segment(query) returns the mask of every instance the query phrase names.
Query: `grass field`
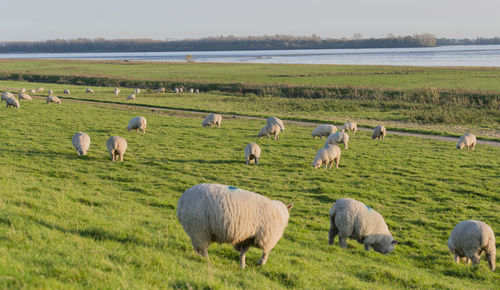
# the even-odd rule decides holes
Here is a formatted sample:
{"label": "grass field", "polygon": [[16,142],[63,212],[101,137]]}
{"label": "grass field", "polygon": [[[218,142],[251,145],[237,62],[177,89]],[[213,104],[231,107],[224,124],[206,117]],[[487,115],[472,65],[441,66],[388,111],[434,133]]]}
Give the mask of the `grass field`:
{"label": "grass field", "polygon": [[[390,135],[383,142],[372,141],[368,132],[360,132],[351,138],[348,150],[343,150],[339,169],[314,171],[311,164],[317,150],[322,147],[324,141],[310,138],[311,127],[289,125],[278,141],[255,138],[264,121],[225,118],[220,129],[201,127],[202,115],[183,113],[162,113],[140,108],[121,109],[110,104],[90,105],[63,101],[62,105],[46,105],[43,100],[36,99],[30,102],[22,102],[19,110],[0,107],[0,244],[0,288],[7,288],[272,288],[381,288],[473,288],[493,289],[500,284],[498,272],[491,272],[484,260],[479,267],[454,264],[446,244],[450,232],[459,220],[479,219],[490,224],[497,235],[500,231],[500,148],[478,145],[474,151],[457,151],[454,143]],[[261,253],[256,248],[249,251],[246,270],[239,269],[237,252],[227,245],[212,245],[209,249],[210,260],[206,261],[195,254],[186,235],[176,218],[176,203],[183,191],[201,182],[220,183],[244,188],[287,203],[294,202],[289,224],[282,239],[271,253],[267,264],[263,268],[255,265]],[[393,235],[400,243],[394,252],[386,256],[371,251],[366,252],[355,241],[349,241],[349,250],[327,245],[328,212],[335,200],[342,197],[351,197],[364,202],[383,215]],[[117,134],[127,139],[129,147],[122,163],[112,163],[105,147],[107,137]],[[88,133],[92,140],[88,157],[78,157],[71,145],[71,136],[79,130]],[[243,147],[249,142],[257,142],[263,150],[259,167],[244,165]],[[148,118],[148,132],[144,134],[125,130],[129,119],[139,115]]]}

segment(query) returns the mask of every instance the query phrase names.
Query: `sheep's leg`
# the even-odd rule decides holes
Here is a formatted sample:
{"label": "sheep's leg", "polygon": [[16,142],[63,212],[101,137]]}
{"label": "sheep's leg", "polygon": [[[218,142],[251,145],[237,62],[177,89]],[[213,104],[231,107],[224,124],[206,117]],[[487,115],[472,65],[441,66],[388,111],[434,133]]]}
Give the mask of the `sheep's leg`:
{"label": "sheep's leg", "polygon": [[335,216],[334,216],[330,219],[330,223],[329,238],[328,243],[331,245],[335,244],[334,243],[335,236],[339,233],[339,231],[335,224],[334,220]]}
{"label": "sheep's leg", "polygon": [[248,156],[246,156],[246,165],[249,165],[249,161],[250,161]]}
{"label": "sheep's leg", "polygon": [[116,161],[115,160],[115,155],[113,150],[110,154],[112,159],[112,162]]}
{"label": "sheep's leg", "polygon": [[121,153],[119,154],[120,162],[123,162],[123,153]]}
{"label": "sheep's leg", "polygon": [[258,158],[255,158],[255,165],[258,166]]}
{"label": "sheep's leg", "polygon": [[370,249],[370,245],[367,243],[364,244],[364,249],[367,251],[371,250]]}
{"label": "sheep's leg", "polygon": [[266,262],[268,258],[269,252],[263,251],[263,254],[258,262],[258,265],[265,265]]}
{"label": "sheep's leg", "polygon": [[471,262],[472,260],[472,264],[473,266],[481,264],[480,263],[480,255],[476,254],[475,254],[471,257],[470,258]]}
{"label": "sheep's leg", "polygon": [[242,248],[240,252],[240,267],[243,269],[245,269],[246,256],[246,252],[247,252],[249,248],[247,246],[246,248]]}
{"label": "sheep's leg", "polygon": [[459,264],[460,263],[460,259],[459,255],[455,253],[454,260],[455,263]]}
{"label": "sheep's leg", "polygon": [[329,163],[329,168],[330,170],[333,166],[334,160],[331,160]]}
{"label": "sheep's leg", "polygon": [[339,166],[340,157],[337,157],[335,160],[336,164],[336,168],[340,167]]}
{"label": "sheep's leg", "polygon": [[473,143],[471,146],[472,148],[471,149],[473,150],[476,144],[477,143]]}
{"label": "sheep's leg", "polygon": [[347,248],[347,241],[346,243],[347,237],[344,236],[339,233],[339,241],[340,247],[345,248]]}

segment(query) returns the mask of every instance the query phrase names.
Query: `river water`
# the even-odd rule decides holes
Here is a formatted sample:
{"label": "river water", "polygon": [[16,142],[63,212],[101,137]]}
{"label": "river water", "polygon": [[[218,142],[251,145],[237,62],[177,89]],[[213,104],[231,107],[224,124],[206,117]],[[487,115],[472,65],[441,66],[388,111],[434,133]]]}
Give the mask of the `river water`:
{"label": "river water", "polygon": [[477,66],[500,67],[500,45],[469,45],[465,46],[447,46],[424,48],[393,48],[371,49],[318,49],[296,50],[263,50],[241,51],[208,51],[154,52],[106,53],[66,53],[0,54],[0,58],[39,58],[103,60],[129,60],[154,61],[183,62],[188,54],[193,56],[195,62],[253,63],[313,64],[341,64],[364,65],[393,65],[416,66]]}

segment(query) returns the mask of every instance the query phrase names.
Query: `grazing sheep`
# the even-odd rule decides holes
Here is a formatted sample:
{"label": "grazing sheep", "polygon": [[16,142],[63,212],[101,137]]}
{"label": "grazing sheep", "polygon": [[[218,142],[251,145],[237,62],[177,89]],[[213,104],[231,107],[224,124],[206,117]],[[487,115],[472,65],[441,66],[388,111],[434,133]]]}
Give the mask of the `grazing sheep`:
{"label": "grazing sheep", "polygon": [[71,95],[70,90],[68,89],[64,89],[63,94]]}
{"label": "grazing sheep", "polygon": [[50,89],[46,92],[50,95],[53,95],[54,91],[53,93],[53,90]]}
{"label": "grazing sheep", "polygon": [[106,145],[107,148],[113,162],[119,158],[122,163],[123,161],[123,156],[126,151],[127,147],[127,143],[125,139],[119,136],[112,136],[107,140]]}
{"label": "grazing sheep", "polygon": [[25,88],[21,88],[20,91],[20,93],[26,93],[26,89]]}
{"label": "grazing sheep", "polygon": [[335,133],[337,130],[336,126],[327,124],[325,125],[321,125],[314,129],[313,133],[312,131],[312,136],[315,140],[316,137],[320,137],[320,140],[323,136],[327,137],[331,134]]}
{"label": "grazing sheep", "polygon": [[59,104],[61,104],[61,100],[56,96],[50,95],[48,97],[47,95],[46,102],[48,103],[53,102]]}
{"label": "grazing sheep", "polygon": [[460,149],[461,150],[465,147],[468,149],[474,149],[475,146],[477,141],[475,135],[471,133],[467,133],[469,134],[462,135],[458,140],[458,142],[456,146],[456,149]]}
{"label": "grazing sheep", "polygon": [[120,89],[116,87],[115,87],[114,91],[114,95],[116,96],[120,93]]}
{"label": "grazing sheep", "polygon": [[141,91],[141,89],[140,88],[136,88],[134,92],[135,94],[139,94]]}
{"label": "grazing sheep", "polygon": [[282,120],[276,117],[268,117],[267,119],[267,123],[268,125],[277,124],[279,125],[281,131],[283,132],[285,129],[285,127]]}
{"label": "grazing sheep", "polygon": [[90,137],[86,133],[80,132],[78,132],[73,135],[72,140],[72,144],[76,150],[78,155],[87,155],[87,151],[89,150],[90,144]]}
{"label": "grazing sheep", "polygon": [[202,126],[207,127],[205,126],[213,127],[215,124],[219,128],[221,124],[222,116],[219,114],[211,114],[207,116],[202,123]]}
{"label": "grazing sheep", "polygon": [[328,164],[329,165],[328,169],[332,169],[334,160],[336,164],[336,168],[338,168],[341,155],[341,153],[340,148],[336,145],[327,144],[323,148],[319,149],[312,164],[313,164],[314,168],[316,169],[320,168],[323,164],[325,165],[325,169],[327,169]]}
{"label": "grazing sheep", "polygon": [[10,97],[6,99],[6,106],[7,108],[12,107],[19,108],[20,106],[19,102],[18,101],[15,97]]}
{"label": "grazing sheep", "polygon": [[130,120],[128,125],[127,127],[127,131],[136,130],[141,130],[144,134],[146,131],[147,122],[146,118],[139,116],[140,117],[135,117]]}
{"label": "grazing sheep", "polygon": [[346,130],[350,132],[352,131],[354,136],[357,130],[357,124],[354,122],[351,121],[346,123],[342,126],[340,131],[343,132]]}
{"label": "grazing sheep", "polygon": [[31,89],[30,92],[32,94],[36,94],[37,92],[37,90],[35,89]]}
{"label": "grazing sheep", "polygon": [[89,93],[94,94],[94,90],[90,88],[86,88],[86,93]]}
{"label": "grazing sheep", "polygon": [[293,204],[286,206],[281,201],[271,200],[259,194],[234,187],[217,184],[199,184],[185,191],[180,198],[177,205],[177,216],[185,231],[190,238],[194,249],[198,254],[208,259],[207,249],[212,242],[232,244],[240,254],[240,267],[245,268],[246,253],[250,246],[254,246],[263,250],[262,256],[258,262],[259,265],[265,265],[270,252],[276,245],[281,238],[288,223],[290,210]]}
{"label": "grazing sheep", "polygon": [[200,92],[199,89],[196,89],[195,92],[197,94],[201,93]]}
{"label": "grazing sheep", "polygon": [[341,248],[347,248],[347,238],[355,239],[364,246],[367,251],[372,247],[376,251],[380,253],[387,254],[394,250],[394,246],[398,243],[391,234],[382,216],[377,212],[363,203],[353,199],[345,198],[336,200],[329,213],[330,222],[329,239],[328,244],[333,245],[335,236],[339,234],[339,240]]}
{"label": "grazing sheep", "polygon": [[183,91],[183,88],[180,88],[179,91],[181,93],[183,93],[184,89]]}
{"label": "grazing sheep", "polygon": [[495,236],[493,231],[489,225],[481,221],[471,220],[468,220],[458,223],[451,233],[447,244],[450,251],[454,256],[454,261],[458,264],[460,259],[465,258],[468,264],[468,262],[472,261],[473,265],[479,264],[483,252],[485,252],[491,270],[495,272],[496,262],[496,251]]}
{"label": "grazing sheep", "polygon": [[326,139],[325,146],[329,144],[336,145],[340,143],[344,144],[344,149],[348,149],[349,136],[347,133],[343,132],[337,132],[332,134]]}
{"label": "grazing sheep", "polygon": [[274,135],[274,140],[275,140],[279,139],[279,135],[281,130],[280,126],[277,124],[268,124],[264,126],[263,126],[260,130],[257,137],[259,138],[266,137],[270,138],[270,135]]}
{"label": "grazing sheep", "polygon": [[189,93],[192,93],[190,94],[194,93],[194,89],[192,88],[190,88]]}
{"label": "grazing sheep", "polygon": [[372,134],[372,139],[374,139],[378,138],[379,141],[381,137],[382,139],[384,139],[386,135],[386,128],[382,125],[377,125],[374,129],[373,136]]}
{"label": "grazing sheep", "polygon": [[127,98],[127,100],[135,100],[136,99],[136,95],[134,94],[130,94]]}
{"label": "grazing sheep", "polygon": [[255,161],[255,165],[258,165],[258,161],[260,157],[261,152],[261,148],[255,143],[251,143],[247,144],[244,150],[245,153],[246,165],[250,165],[248,164],[253,160]]}
{"label": "grazing sheep", "polygon": [[14,98],[14,95],[12,93],[8,92],[4,92],[3,94],[2,92],[0,103],[9,98]]}
{"label": "grazing sheep", "polygon": [[30,101],[32,100],[31,96],[26,93],[19,93],[18,97],[20,101],[21,100],[26,100]]}
{"label": "grazing sheep", "polygon": [[174,93],[179,93],[179,88],[176,87],[174,90]]}
{"label": "grazing sheep", "polygon": [[38,93],[44,91],[44,88],[42,87],[40,87],[36,89],[37,94]]}
{"label": "grazing sheep", "polygon": [[159,90],[158,88],[156,92],[159,93],[165,93],[165,88],[159,88]]}

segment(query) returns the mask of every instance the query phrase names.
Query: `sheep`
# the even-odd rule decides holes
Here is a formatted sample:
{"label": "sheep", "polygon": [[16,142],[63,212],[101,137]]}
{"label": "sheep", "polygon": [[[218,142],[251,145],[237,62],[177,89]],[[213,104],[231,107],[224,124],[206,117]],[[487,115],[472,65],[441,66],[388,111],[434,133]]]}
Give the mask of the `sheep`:
{"label": "sheep", "polygon": [[127,100],[135,100],[136,99],[136,95],[134,94],[130,94],[127,98]]}
{"label": "sheep", "polygon": [[112,136],[107,140],[106,145],[106,146],[111,157],[112,162],[113,162],[119,158],[122,163],[123,161],[123,155],[125,154],[127,147],[127,143],[125,139],[119,136]]}
{"label": "sheep", "polygon": [[337,130],[336,126],[327,124],[328,125],[321,125],[314,129],[313,133],[312,131],[312,136],[315,140],[316,137],[320,137],[320,140],[323,136],[327,137],[331,134],[336,132]]}
{"label": "sheep", "polygon": [[36,89],[32,89],[31,88],[30,93],[34,95],[35,93],[36,95],[37,91]]}
{"label": "sheep", "polygon": [[42,87],[40,87],[36,89],[37,94],[38,93],[44,91],[44,88]]}
{"label": "sheep", "polygon": [[50,95],[53,95],[54,91],[53,93],[53,90],[50,89],[46,92]]}
{"label": "sheep", "polygon": [[267,123],[268,125],[277,124],[279,125],[281,131],[283,132],[285,129],[285,127],[282,120],[276,117],[268,117],[267,119]]}
{"label": "sheep", "polygon": [[333,164],[334,160],[338,169],[340,160],[341,154],[340,148],[336,145],[327,144],[323,148],[319,149],[312,164],[316,170],[317,169],[320,168],[323,164],[325,165],[325,169],[327,169],[328,164],[330,170],[333,166]]}
{"label": "sheep", "polygon": [[468,220],[458,223],[451,233],[447,243],[449,250],[454,256],[454,262],[459,263],[460,259],[465,258],[468,264],[472,260],[473,265],[480,264],[481,255],[485,251],[491,271],[495,271],[496,263],[496,251],[495,236],[491,227],[487,224],[481,221],[473,220]]}
{"label": "sheep", "polygon": [[127,127],[127,131],[136,130],[141,130],[144,134],[146,131],[147,122],[146,118],[139,116],[140,117],[135,117],[130,120],[128,125]]}
{"label": "sheep", "polygon": [[277,124],[268,124],[264,126],[260,129],[260,130],[257,137],[259,138],[266,137],[270,138],[270,135],[274,135],[274,140],[275,140],[279,139],[279,135],[281,130],[279,125]]}
{"label": "sheep", "polygon": [[465,146],[467,149],[471,149],[473,150],[476,144],[477,140],[475,135],[471,133],[469,133],[461,136],[458,140],[458,142],[456,146],[456,149],[462,150]]}
{"label": "sheep", "polygon": [[182,86],[179,90],[180,93],[183,93],[183,89]]}
{"label": "sheep", "polygon": [[240,268],[245,268],[246,253],[251,245],[264,251],[258,263],[260,265],[265,265],[269,254],[281,238],[288,223],[290,209],[294,207],[292,203],[286,206],[282,202],[269,199],[259,194],[231,186],[216,184],[198,184],[185,191],[180,198],[177,205],[177,217],[185,231],[190,238],[195,252],[208,260],[207,249],[212,242],[233,244],[235,250],[240,252]]}
{"label": "sheep", "polygon": [[221,124],[222,116],[219,114],[211,114],[207,116],[202,123],[202,126],[207,127],[207,126],[212,127],[215,125],[219,128]]}
{"label": "sheep", "polygon": [[32,100],[31,96],[26,93],[19,93],[18,98],[20,100],[26,100],[30,101]]}
{"label": "sheep", "polygon": [[141,89],[140,88],[136,88],[134,92],[135,94],[139,94],[141,91]]}
{"label": "sheep", "polygon": [[176,87],[174,90],[174,93],[179,93],[179,88]]}
{"label": "sheep", "polygon": [[193,94],[194,93],[194,89],[192,88],[190,88],[189,93]]}
{"label": "sheep", "polygon": [[200,92],[199,89],[196,89],[195,92],[197,94],[201,93]]}
{"label": "sheep", "polygon": [[68,89],[64,89],[63,94],[71,95],[70,90]]}
{"label": "sheep", "polygon": [[56,96],[51,95],[47,96],[46,100],[47,104],[51,102],[54,102],[58,104],[61,104],[61,100]]}
{"label": "sheep", "polygon": [[89,93],[94,94],[94,90],[90,88],[86,88],[86,93]]}
{"label": "sheep", "polygon": [[12,107],[19,108],[20,106],[19,102],[18,101],[15,97],[10,97],[6,99],[6,106],[7,108]]}
{"label": "sheep", "polygon": [[381,137],[382,139],[384,139],[386,135],[386,128],[382,125],[377,125],[374,129],[373,136],[372,134],[372,139],[374,139],[378,138],[379,141]]}
{"label": "sheep", "polygon": [[336,145],[340,143],[344,144],[344,149],[348,149],[349,136],[347,133],[343,132],[340,131],[332,134],[328,137],[325,143],[325,147],[328,144]]}
{"label": "sheep", "polygon": [[244,150],[245,153],[246,165],[250,165],[248,164],[253,160],[255,161],[255,165],[258,165],[258,161],[260,157],[261,152],[261,148],[255,143],[252,142],[247,144]]}
{"label": "sheep", "polygon": [[346,130],[350,132],[352,131],[354,136],[357,130],[357,124],[355,122],[349,121],[342,126],[340,131],[343,132]]}
{"label": "sheep", "polygon": [[87,151],[89,150],[90,144],[90,137],[86,133],[80,132],[78,132],[73,135],[72,140],[72,144],[73,146],[76,150],[78,155],[87,155]]}
{"label": "sheep", "polygon": [[120,93],[120,89],[116,87],[115,87],[114,91],[114,95],[116,96]]}
{"label": "sheep", "polygon": [[0,103],[9,98],[14,98],[14,95],[12,93],[8,92],[4,92],[3,94],[2,92]]}
{"label": "sheep", "polygon": [[165,93],[165,88],[159,88],[155,91],[158,93]]}
{"label": "sheep", "polygon": [[26,89],[25,88],[21,88],[20,91],[20,93],[26,93]]}
{"label": "sheep", "polygon": [[395,246],[398,242],[393,237],[389,231],[388,227],[381,215],[377,212],[363,203],[353,199],[345,198],[336,200],[329,213],[330,223],[330,227],[328,241],[330,245],[334,245],[334,238],[338,233],[340,246],[347,249],[347,238],[355,239],[362,244],[367,252],[372,246],[375,251],[383,254],[387,254],[393,251]]}

